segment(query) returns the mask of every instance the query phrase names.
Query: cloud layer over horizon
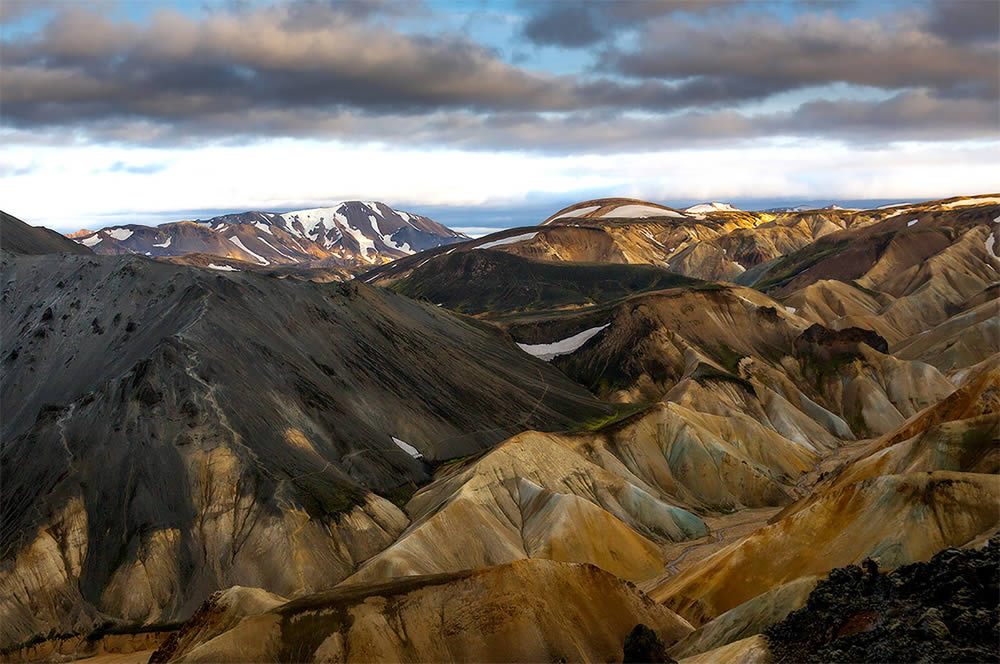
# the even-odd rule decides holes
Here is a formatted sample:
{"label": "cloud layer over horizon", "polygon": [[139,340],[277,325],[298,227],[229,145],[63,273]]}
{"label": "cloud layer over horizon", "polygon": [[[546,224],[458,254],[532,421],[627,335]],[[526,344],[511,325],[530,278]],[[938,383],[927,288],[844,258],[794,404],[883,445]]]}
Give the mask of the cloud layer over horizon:
{"label": "cloud layer over horizon", "polygon": [[[96,148],[119,150],[119,158],[89,169],[150,178],[174,178],[182,151],[256,150],[277,145],[327,144],[348,161],[354,145],[362,163],[389,147],[412,151],[518,155],[524,164],[576,156],[659,154],[665,169],[677,151],[759,151],[780,145],[787,161],[771,167],[795,169],[796,156],[827,147],[886,155],[905,143],[918,144],[931,172],[935,153],[995,149],[1000,135],[998,112],[1000,4],[992,0],[935,0],[920,3],[646,0],[611,3],[505,2],[492,4],[301,0],[271,4],[228,2],[203,6],[193,2],[155,7],[97,2],[74,4],[13,0],[3,4],[0,134],[8,148],[0,159],[0,184],[40,187],[53,165],[25,160],[34,149],[52,155]],[[882,195],[915,193],[930,177],[901,192],[899,174],[886,162]],[[516,179],[499,178],[492,198],[519,201]],[[653,179],[628,181],[648,196],[664,191]],[[156,162],[130,166],[135,150],[156,150]],[[203,199],[159,203],[163,209],[204,207]],[[376,181],[365,191],[389,200],[398,193]],[[241,201],[237,182],[229,204],[242,208],[255,201]],[[288,191],[285,199],[310,199],[317,192]],[[866,192],[829,189],[827,194],[857,197]],[[439,190],[426,192],[427,203],[446,201]],[[345,189],[332,185],[323,197],[340,197]],[[721,181],[711,190],[722,196],[733,194]],[[285,168],[302,167],[291,153]],[[605,177],[607,186],[621,186],[622,179]]]}

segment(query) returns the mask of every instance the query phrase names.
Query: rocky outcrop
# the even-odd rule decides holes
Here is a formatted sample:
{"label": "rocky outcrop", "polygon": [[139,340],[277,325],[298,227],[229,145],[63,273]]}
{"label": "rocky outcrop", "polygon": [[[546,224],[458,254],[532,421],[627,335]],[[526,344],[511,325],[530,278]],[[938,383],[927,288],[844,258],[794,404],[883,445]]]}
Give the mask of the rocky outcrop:
{"label": "rocky outcrop", "polygon": [[794,348],[797,354],[823,354],[824,359],[829,360],[837,356],[854,351],[858,344],[864,343],[873,349],[883,353],[888,353],[888,344],[886,340],[873,331],[855,327],[850,327],[833,330],[817,323],[804,331],[794,342]]}
{"label": "rocky outcrop", "polygon": [[775,662],[846,662],[873,661],[996,662],[1000,656],[1000,611],[996,602],[1000,588],[1000,537],[994,537],[981,550],[947,548],[926,562],[903,566],[887,574],[881,574],[876,563],[868,559],[858,566],[835,569],[811,593],[806,605],[766,630],[766,637]]}
{"label": "rocky outcrop", "polygon": [[144,630],[134,626],[130,629],[120,629],[114,633],[106,633],[106,628],[99,628],[86,634],[49,638],[40,638],[31,644],[16,646],[0,651],[0,662],[53,662],[74,661],[109,656],[116,659],[132,653],[146,653],[146,657],[175,634],[172,630],[160,629]]}

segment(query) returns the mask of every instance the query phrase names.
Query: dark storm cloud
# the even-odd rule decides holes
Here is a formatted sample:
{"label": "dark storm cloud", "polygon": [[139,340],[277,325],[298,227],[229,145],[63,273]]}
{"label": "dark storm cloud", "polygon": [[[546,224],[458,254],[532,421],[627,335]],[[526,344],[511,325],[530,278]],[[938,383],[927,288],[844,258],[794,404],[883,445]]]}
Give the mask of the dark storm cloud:
{"label": "dark storm cloud", "polygon": [[530,12],[523,28],[523,35],[530,41],[538,45],[577,48],[589,46],[613,37],[618,30],[636,26],[650,20],[679,12],[698,13],[743,5],[739,0],[620,0],[616,2],[568,2],[557,0],[552,2],[536,2],[524,3]]}
{"label": "dark storm cloud", "polygon": [[756,19],[699,26],[671,21],[659,22],[645,27],[640,37],[643,48],[636,50],[608,50],[599,67],[635,78],[652,79],[698,78],[716,82],[722,88],[754,82],[769,90],[790,89],[840,82],[890,89],[928,87],[946,93],[962,90],[962,96],[976,95],[989,100],[997,97],[998,57],[996,46],[952,43],[925,32],[918,23],[901,16],[893,26],[874,20],[843,20],[827,13],[802,16],[789,25],[773,20]]}
{"label": "dark storm cloud", "polygon": [[[199,20],[160,10],[145,24],[112,21],[98,12],[64,9],[36,35],[3,42],[3,126],[11,140],[83,140],[146,144],[175,144],[209,140],[239,142],[274,136],[335,138],[484,149],[556,150],[573,147],[646,149],[783,135],[863,141],[996,136],[996,51],[993,44],[960,44],[928,31],[933,14],[905,13],[889,24],[875,21],[844,21],[829,14],[806,15],[788,23],[762,18],[737,20],[727,13],[728,2],[629,2],[583,5],[597,19],[639,28],[641,48],[631,52],[606,48],[598,65],[604,74],[556,76],[509,64],[491,50],[457,35],[407,35],[386,26],[399,11],[427,11],[423,5],[388,2],[334,3],[306,0],[278,7],[216,11]],[[791,111],[750,116],[738,111],[740,104],[785,91],[837,81],[883,88],[896,95],[887,102],[813,101]],[[676,19],[696,9],[712,19],[701,28]],[[572,3],[555,3],[548,10],[565,10]],[[587,35],[587,24],[579,24],[574,32]]]}
{"label": "dark storm cloud", "polygon": [[4,43],[5,121],[20,124],[35,122],[51,123],[112,114],[158,118],[179,118],[246,107],[331,106],[365,108],[374,111],[422,111],[444,107],[553,110],[571,108],[575,103],[570,79],[532,74],[505,63],[477,44],[455,37],[406,36],[380,27],[348,22],[302,24],[285,9],[213,16],[198,22],[168,11],[156,14],[148,26],[116,23],[91,12],[72,10],[61,13],[35,40]]}
{"label": "dark storm cloud", "polygon": [[[611,111],[582,111],[541,115],[533,112],[509,111],[486,114],[455,110],[424,115],[403,114],[367,115],[349,111],[328,111],[316,109],[251,109],[198,116],[183,124],[152,123],[145,120],[123,121],[98,120],[86,125],[88,140],[171,147],[198,146],[222,136],[229,142],[238,144],[270,137],[328,138],[420,148],[442,146],[465,150],[514,150],[539,153],[581,152],[607,154],[616,151],[655,151],[693,147],[737,147],[764,137],[780,135],[804,141],[839,140],[858,145],[876,145],[905,140],[954,140],[997,136],[995,105],[975,99],[957,100],[937,98],[925,91],[910,91],[878,103],[847,100],[808,102],[793,110],[747,115],[731,110],[692,110],[668,116],[624,114]],[[79,141],[77,129],[52,130],[67,142]]]}
{"label": "dark storm cloud", "polygon": [[974,41],[996,42],[1000,36],[1000,3],[996,0],[932,0],[926,26],[928,31],[947,40],[960,43]]}
{"label": "dark storm cloud", "polygon": [[599,24],[601,12],[599,6],[586,3],[578,5],[567,3],[556,3],[545,6],[524,24],[523,33],[531,42],[541,45],[553,45],[565,47],[581,47],[590,45],[601,40],[607,34]]}

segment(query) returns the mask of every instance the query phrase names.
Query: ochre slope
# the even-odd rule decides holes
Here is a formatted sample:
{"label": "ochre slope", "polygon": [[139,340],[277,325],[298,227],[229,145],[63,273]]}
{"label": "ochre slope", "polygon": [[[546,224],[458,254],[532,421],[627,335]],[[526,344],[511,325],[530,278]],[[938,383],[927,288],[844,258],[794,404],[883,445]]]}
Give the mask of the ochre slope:
{"label": "ochre slope", "polygon": [[368,586],[349,586],[295,600],[259,615],[245,618],[234,628],[202,644],[175,654],[174,662],[426,662],[435,661],[530,662],[554,661],[603,662],[619,660],[626,635],[638,622],[650,626],[669,645],[692,630],[686,622],[615,577],[592,566],[540,560],[524,560],[500,566],[443,575],[414,577]]}
{"label": "ochre slope", "polygon": [[939,472],[884,476],[825,492],[805,508],[755,532],[656,588],[650,595],[699,626],[759,594],[800,577],[825,573],[833,568],[858,563],[869,556],[885,569],[928,558],[945,547],[962,545],[1000,521],[1000,477],[986,474]]}

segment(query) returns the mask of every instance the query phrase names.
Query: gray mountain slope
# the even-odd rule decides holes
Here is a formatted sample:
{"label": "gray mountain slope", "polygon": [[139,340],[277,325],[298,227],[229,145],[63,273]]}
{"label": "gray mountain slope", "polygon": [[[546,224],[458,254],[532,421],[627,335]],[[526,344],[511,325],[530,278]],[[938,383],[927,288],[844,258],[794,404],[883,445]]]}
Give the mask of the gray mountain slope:
{"label": "gray mountain slope", "polygon": [[[526,428],[561,429],[611,410],[550,366],[527,355],[496,329],[363,284],[324,285],[171,265],[139,257],[10,257],[3,262],[2,384],[3,565],[0,588],[24,590],[0,602],[3,641],[10,642],[53,627],[70,628],[69,617],[161,620],[186,614],[211,591],[234,584],[261,586],[284,595],[335,584],[405,525],[405,514],[374,495],[430,479],[426,463],[476,453]],[[40,538],[52,538],[68,553],[50,561],[37,552]],[[119,591],[140,569],[150,594]],[[63,566],[61,586],[45,577],[50,565]],[[69,519],[66,512],[82,502],[85,519]],[[424,459],[414,459],[393,437],[419,450]]]}
{"label": "gray mountain slope", "polygon": [[0,251],[12,254],[25,254],[32,255],[52,253],[69,253],[83,255],[93,254],[89,249],[47,228],[31,226],[6,212],[0,211]]}

